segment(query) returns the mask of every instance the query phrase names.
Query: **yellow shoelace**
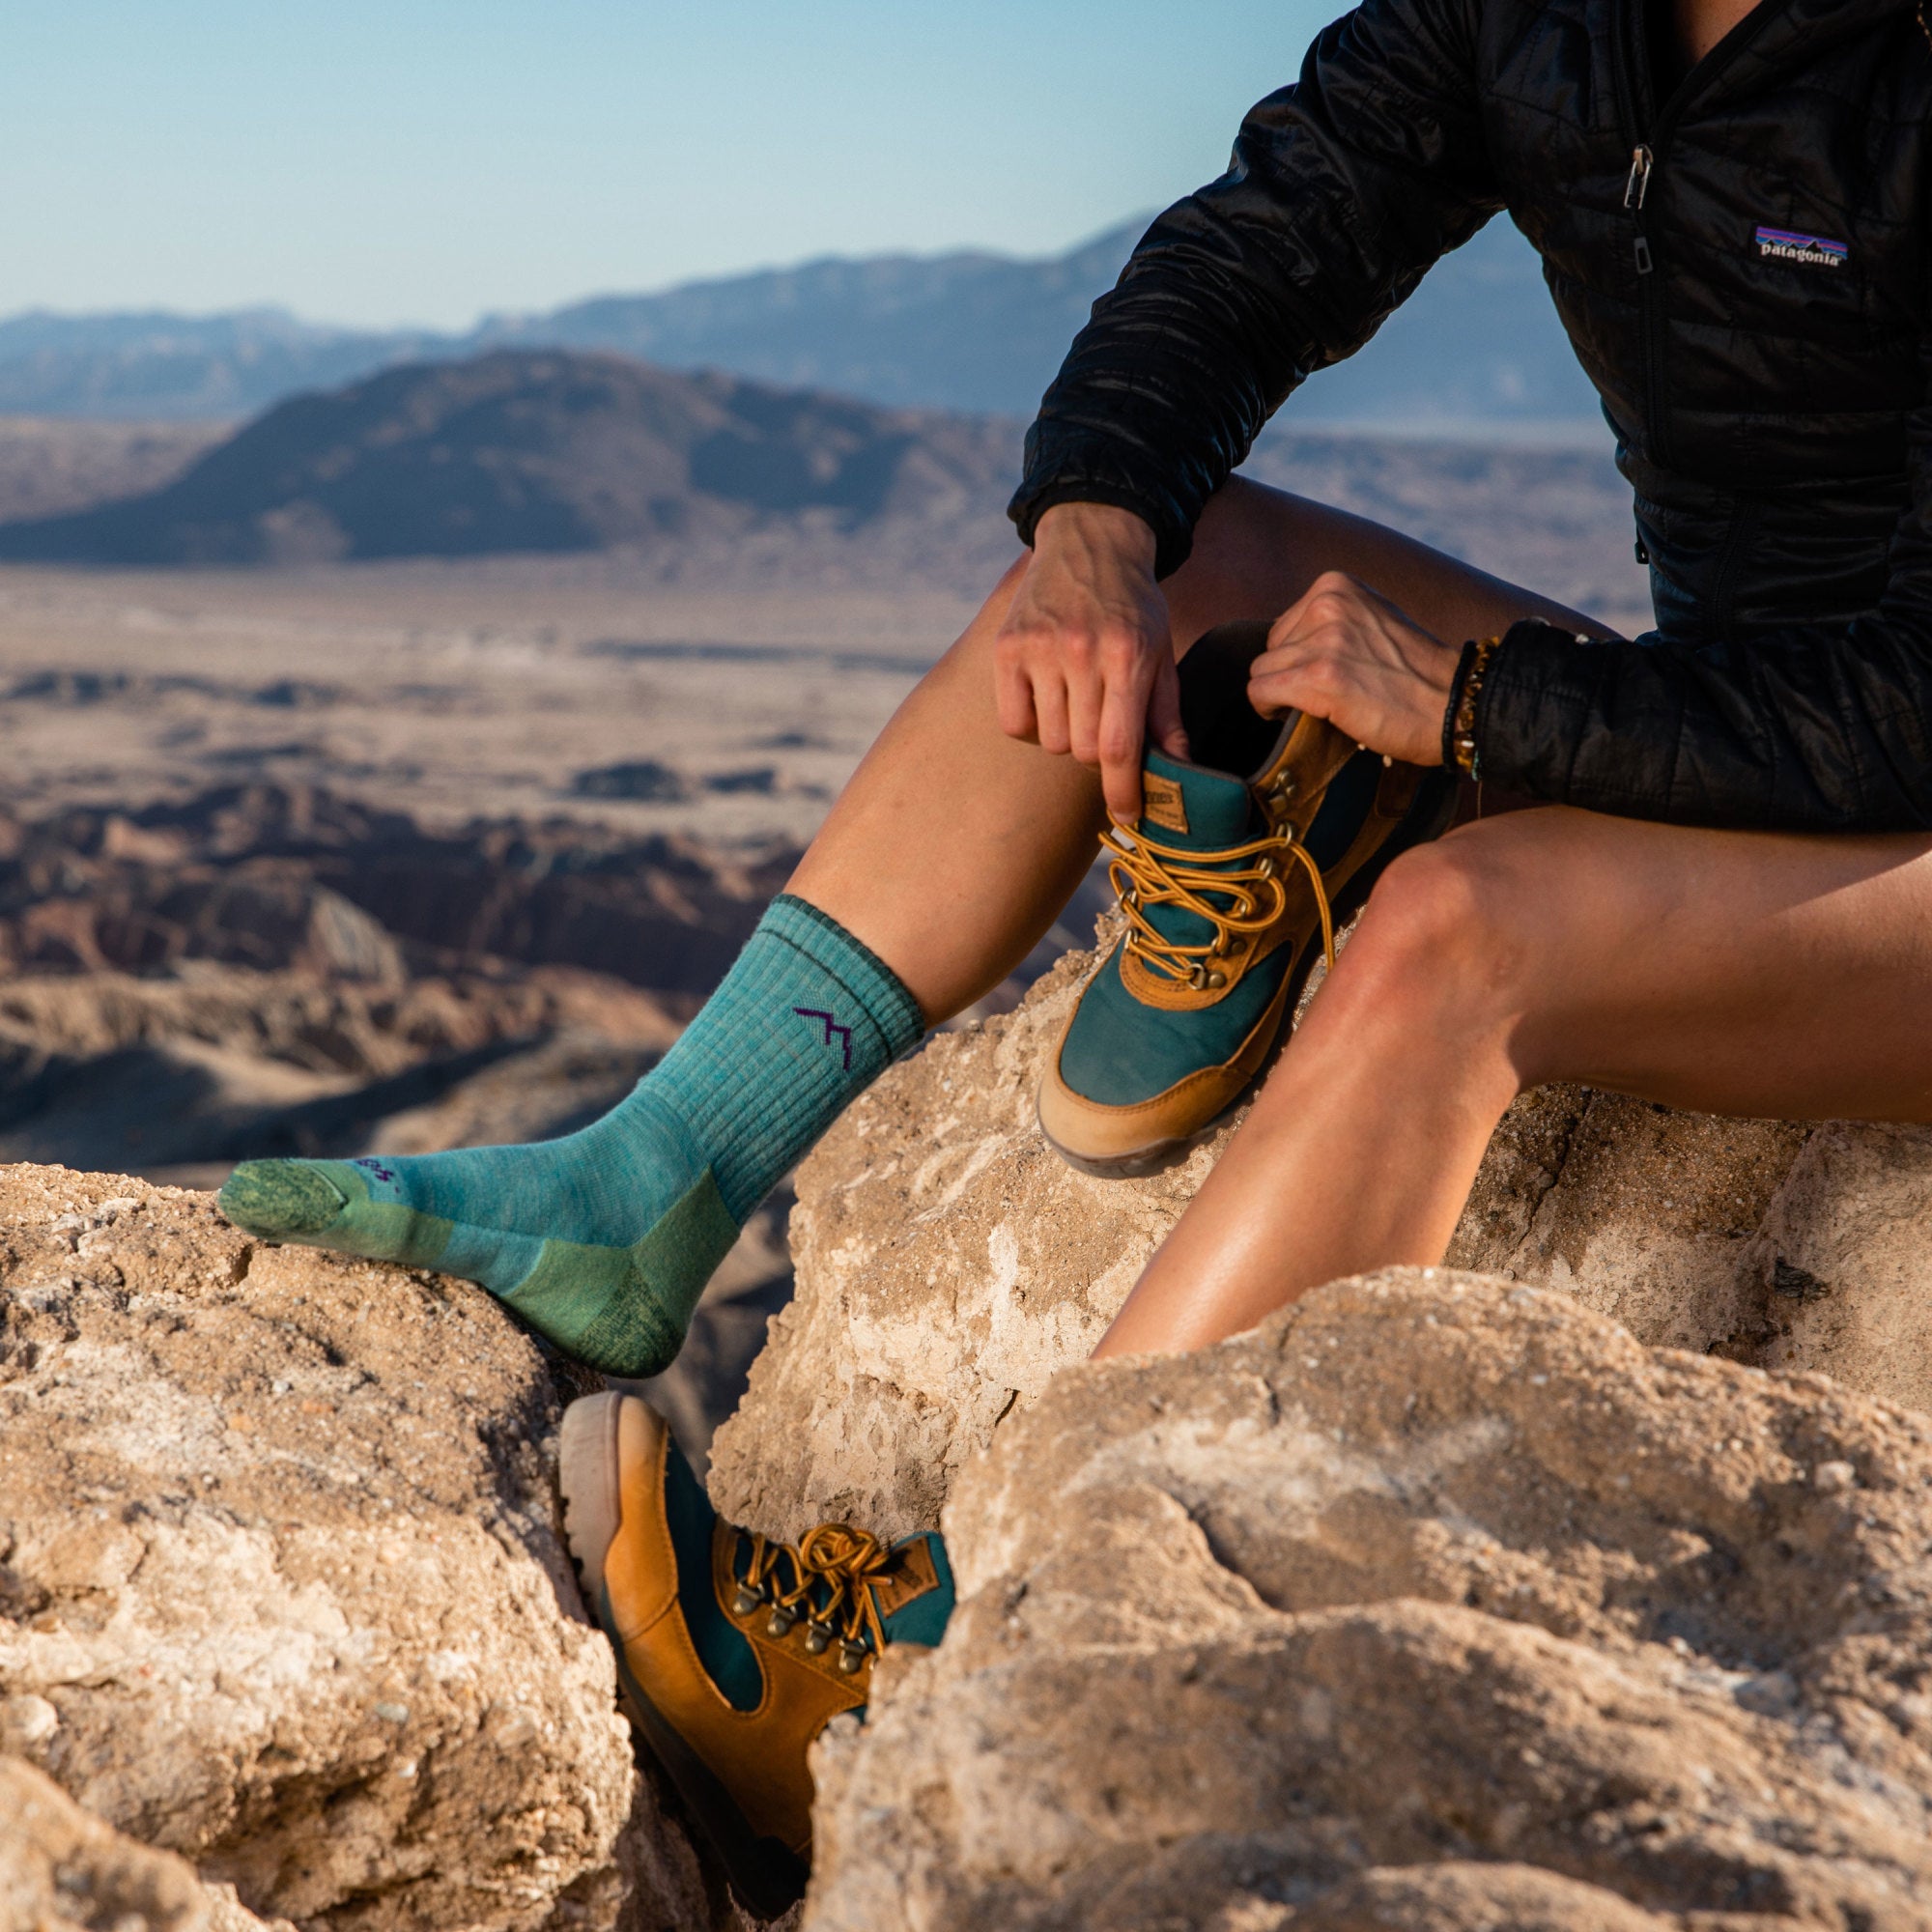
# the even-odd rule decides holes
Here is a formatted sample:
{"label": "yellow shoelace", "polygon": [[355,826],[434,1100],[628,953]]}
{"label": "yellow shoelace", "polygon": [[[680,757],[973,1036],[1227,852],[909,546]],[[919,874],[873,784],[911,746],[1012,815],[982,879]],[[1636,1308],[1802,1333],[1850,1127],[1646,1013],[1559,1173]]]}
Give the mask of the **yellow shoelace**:
{"label": "yellow shoelace", "polygon": [[[1331,971],[1334,963],[1333,921],[1320,865],[1291,830],[1218,851],[1199,851],[1164,844],[1142,830],[1118,823],[1099,841],[1109,855],[1109,877],[1130,927],[1126,944],[1153,970],[1177,983],[1203,989],[1224,981],[1211,969],[1236,938],[1264,931],[1287,908],[1287,885],[1280,873],[1284,853],[1301,864],[1312,890],[1321,924],[1324,958]],[[1147,916],[1148,907],[1178,906],[1211,923],[1214,937],[1205,944],[1183,945],[1162,935]]]}
{"label": "yellow shoelace", "polygon": [[[774,1543],[761,1534],[753,1535],[750,1568],[738,1586],[737,1614],[749,1614],[761,1601],[772,1605],[767,1634],[782,1638],[801,1618],[808,1619],[806,1646],[813,1654],[823,1653],[836,1635],[840,1640],[840,1669],[850,1675],[864,1662],[867,1637],[875,1654],[886,1641],[873,1588],[892,1567],[893,1555],[871,1533],[841,1522],[829,1522],[811,1529],[797,1547]],[[779,1573],[781,1562],[789,1565],[793,1581],[785,1588]]]}

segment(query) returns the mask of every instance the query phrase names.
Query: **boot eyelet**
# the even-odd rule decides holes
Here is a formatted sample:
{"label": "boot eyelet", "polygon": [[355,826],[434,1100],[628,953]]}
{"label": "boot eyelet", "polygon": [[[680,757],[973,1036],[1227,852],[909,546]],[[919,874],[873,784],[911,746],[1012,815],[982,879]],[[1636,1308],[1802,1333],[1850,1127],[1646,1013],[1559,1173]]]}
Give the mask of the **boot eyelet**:
{"label": "boot eyelet", "polygon": [[766,1627],[768,1635],[777,1639],[782,1639],[798,1620],[799,1612],[786,1606],[779,1605],[774,1607]]}
{"label": "boot eyelet", "polygon": [[741,1582],[737,1586],[732,1605],[733,1615],[748,1616],[753,1613],[766,1600],[762,1590],[754,1590]]}
{"label": "boot eyelet", "polygon": [[838,1667],[841,1674],[854,1675],[860,1670],[865,1661],[867,1653],[864,1645],[849,1640],[841,1643],[839,1651]]}
{"label": "boot eyelet", "polygon": [[810,1622],[807,1626],[805,1643],[808,1653],[814,1656],[821,1655],[829,1648],[833,1634],[831,1628],[816,1622]]}
{"label": "boot eyelet", "polygon": [[1215,971],[1208,976],[1207,985],[1211,989],[1221,989],[1227,984],[1226,975]]}

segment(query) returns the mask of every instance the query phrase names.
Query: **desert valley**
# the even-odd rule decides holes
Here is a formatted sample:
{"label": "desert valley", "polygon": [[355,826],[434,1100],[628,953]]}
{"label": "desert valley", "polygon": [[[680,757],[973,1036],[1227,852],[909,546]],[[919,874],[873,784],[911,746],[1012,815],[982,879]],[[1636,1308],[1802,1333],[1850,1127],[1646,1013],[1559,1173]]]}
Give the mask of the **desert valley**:
{"label": "desert valley", "polygon": [[[238,435],[200,423],[35,418],[1,422],[0,673],[0,952],[11,972],[0,1001],[0,1152],[207,1187],[259,1152],[411,1151],[567,1132],[625,1093],[726,966],[870,740],[1016,551],[1002,511],[1018,453],[1017,420],[903,410],[657,370],[605,355],[494,351],[473,363],[401,366],[337,394],[284,404]],[[1358,510],[1631,625],[1642,621],[1623,489],[1599,452],[1315,433],[1270,435],[1248,467],[1260,478]],[[694,1450],[729,1407],[788,1280],[778,1204],[718,1284],[677,1400]],[[1021,976],[984,1009],[1003,1009],[1066,947],[1085,943],[1106,895],[1097,875]]]}

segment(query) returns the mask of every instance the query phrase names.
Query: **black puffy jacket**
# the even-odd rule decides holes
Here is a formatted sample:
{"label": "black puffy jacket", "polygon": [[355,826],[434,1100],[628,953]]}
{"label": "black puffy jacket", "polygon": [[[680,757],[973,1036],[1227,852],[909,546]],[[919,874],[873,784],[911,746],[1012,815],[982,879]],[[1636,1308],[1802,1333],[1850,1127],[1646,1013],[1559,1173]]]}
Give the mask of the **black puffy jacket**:
{"label": "black puffy jacket", "polygon": [[1317,39],[1296,85],[1264,99],[1242,126],[1230,173],[1157,219],[1074,345],[1029,438],[1025,479],[1011,508],[1024,539],[1052,503],[1094,499],[1134,509],[1155,528],[1163,574],[1184,560],[1195,520],[1272,412],[1309,373],[1355,352],[1437,258],[1504,209],[1539,250],[1563,323],[1605,405],[1657,578],[1660,630],[1636,641],[1589,645],[1541,623],[1512,629],[1485,683],[1477,734],[1483,776],[1515,790],[1613,812],[1693,823],[1838,829],[1932,829],[1932,196],[1927,180],[1932,48],[1911,0],[1765,0],[1662,101],[1651,78],[1642,0],[1369,0]]}

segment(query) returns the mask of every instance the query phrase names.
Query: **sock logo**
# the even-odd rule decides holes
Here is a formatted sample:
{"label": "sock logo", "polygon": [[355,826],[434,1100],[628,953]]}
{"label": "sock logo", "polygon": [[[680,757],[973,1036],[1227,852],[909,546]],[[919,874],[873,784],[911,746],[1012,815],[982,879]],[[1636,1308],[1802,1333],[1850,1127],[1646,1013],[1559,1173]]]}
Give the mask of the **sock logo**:
{"label": "sock logo", "polygon": [[843,1068],[849,1071],[851,1065],[851,1028],[837,1024],[832,1013],[819,1010],[794,1008],[792,1012],[803,1018],[822,1022],[824,1029],[824,1044],[831,1046],[837,1037],[842,1045]]}
{"label": "sock logo", "polygon": [[376,1157],[361,1157],[351,1163],[363,1169],[379,1180],[385,1183],[394,1182],[395,1176],[392,1170],[384,1166]]}

